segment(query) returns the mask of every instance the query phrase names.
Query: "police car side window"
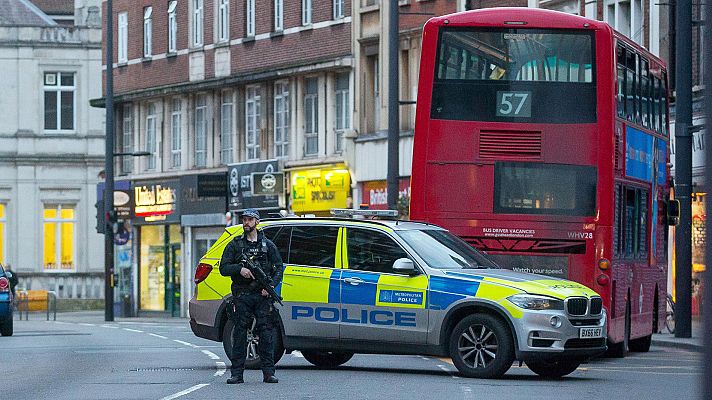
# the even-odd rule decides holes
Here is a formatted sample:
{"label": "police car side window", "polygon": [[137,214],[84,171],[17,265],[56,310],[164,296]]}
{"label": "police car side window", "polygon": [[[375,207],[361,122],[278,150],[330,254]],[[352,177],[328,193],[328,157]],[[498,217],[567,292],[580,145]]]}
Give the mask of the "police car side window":
{"label": "police car side window", "polygon": [[289,263],[297,265],[329,267],[334,269],[335,263],[335,253],[338,234],[338,227],[318,226],[296,226],[292,228],[292,235],[289,253]]}
{"label": "police car side window", "polygon": [[347,228],[347,235],[348,269],[387,273],[394,273],[392,267],[396,259],[403,258],[408,258],[407,253],[393,240],[385,234],[371,230],[354,228]]}
{"label": "police car side window", "polygon": [[274,243],[278,250],[283,263],[285,264],[289,262],[288,257],[289,253],[289,249],[291,234],[291,227],[271,227],[263,229],[264,235]]}

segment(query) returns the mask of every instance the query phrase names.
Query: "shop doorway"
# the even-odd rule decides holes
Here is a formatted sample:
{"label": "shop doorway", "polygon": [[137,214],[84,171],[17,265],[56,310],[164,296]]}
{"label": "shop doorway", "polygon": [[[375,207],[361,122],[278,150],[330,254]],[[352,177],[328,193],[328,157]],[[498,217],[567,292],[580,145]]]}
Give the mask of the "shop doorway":
{"label": "shop doorway", "polygon": [[180,244],[172,244],[170,247],[170,266],[167,279],[166,302],[167,307],[170,312],[172,317],[176,317],[180,316],[181,290],[181,266],[180,262],[181,256],[181,248]]}

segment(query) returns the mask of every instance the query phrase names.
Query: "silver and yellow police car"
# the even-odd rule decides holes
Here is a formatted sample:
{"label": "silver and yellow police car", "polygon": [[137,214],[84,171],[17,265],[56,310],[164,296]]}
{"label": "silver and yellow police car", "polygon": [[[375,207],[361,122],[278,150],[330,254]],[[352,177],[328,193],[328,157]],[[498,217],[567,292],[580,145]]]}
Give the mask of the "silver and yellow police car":
{"label": "silver and yellow police car", "polygon": [[[571,373],[583,362],[606,351],[606,316],[600,296],[590,289],[576,282],[503,269],[449,231],[430,224],[399,221],[344,218],[286,218],[263,221],[258,228],[278,246],[285,267],[283,281],[276,289],[283,298],[284,306],[279,306],[279,334],[276,341],[275,362],[284,354],[297,350],[312,364],[322,367],[336,367],[349,361],[354,354],[412,354],[450,357],[462,376],[494,379],[506,373],[515,360],[524,362],[536,374],[547,377],[560,377]],[[241,225],[228,228],[201,259],[195,274],[196,292],[189,305],[191,329],[196,336],[222,342],[227,352],[231,345],[233,322],[226,314],[226,306],[231,297],[230,278],[221,276],[218,269],[222,253],[229,241],[243,233]],[[258,338],[248,333],[248,367],[258,367],[259,361],[255,349]]]}

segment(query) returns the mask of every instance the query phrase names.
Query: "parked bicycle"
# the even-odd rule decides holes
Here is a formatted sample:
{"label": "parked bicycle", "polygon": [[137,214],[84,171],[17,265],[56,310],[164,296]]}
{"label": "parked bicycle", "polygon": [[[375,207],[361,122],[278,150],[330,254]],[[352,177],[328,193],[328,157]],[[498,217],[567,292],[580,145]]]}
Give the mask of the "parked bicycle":
{"label": "parked bicycle", "polygon": [[675,303],[673,299],[671,294],[667,294],[667,302],[665,326],[669,333],[674,334],[675,332]]}

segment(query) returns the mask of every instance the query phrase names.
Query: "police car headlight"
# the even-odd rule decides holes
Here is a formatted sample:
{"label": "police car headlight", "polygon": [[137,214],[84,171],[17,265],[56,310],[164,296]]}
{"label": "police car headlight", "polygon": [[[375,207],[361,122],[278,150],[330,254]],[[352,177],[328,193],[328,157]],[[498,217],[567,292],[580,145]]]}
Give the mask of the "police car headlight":
{"label": "police car headlight", "polygon": [[507,298],[512,303],[521,308],[531,310],[564,310],[564,301],[545,296],[525,294],[517,294]]}

